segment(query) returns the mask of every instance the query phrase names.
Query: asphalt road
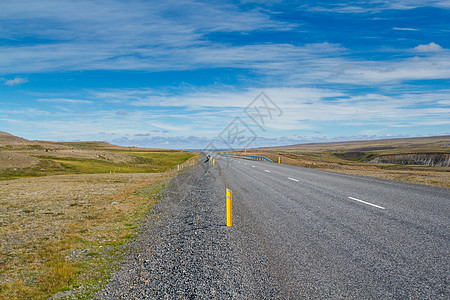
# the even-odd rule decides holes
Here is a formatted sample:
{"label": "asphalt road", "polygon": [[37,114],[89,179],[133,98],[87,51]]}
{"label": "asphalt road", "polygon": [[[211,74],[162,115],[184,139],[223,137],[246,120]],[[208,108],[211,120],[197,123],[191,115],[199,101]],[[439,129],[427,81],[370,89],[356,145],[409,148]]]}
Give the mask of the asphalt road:
{"label": "asphalt road", "polygon": [[225,157],[215,154],[216,166],[209,165],[210,175],[215,177],[216,186],[210,188],[222,193],[225,206],[225,187],[233,190],[233,226],[228,229],[235,255],[239,257],[242,269],[255,291],[257,298],[275,298],[392,299],[449,299],[450,221],[450,190],[446,189],[336,173],[257,161]]}
{"label": "asphalt road", "polygon": [[[449,299],[450,209],[450,190],[446,189],[350,175],[242,159],[229,159],[215,154],[216,164],[204,162],[182,173],[170,182],[162,200],[156,204],[141,227],[141,233],[132,245],[122,266],[105,287],[95,295],[95,299]],[[225,188],[233,191],[233,226],[227,228],[225,210]]]}

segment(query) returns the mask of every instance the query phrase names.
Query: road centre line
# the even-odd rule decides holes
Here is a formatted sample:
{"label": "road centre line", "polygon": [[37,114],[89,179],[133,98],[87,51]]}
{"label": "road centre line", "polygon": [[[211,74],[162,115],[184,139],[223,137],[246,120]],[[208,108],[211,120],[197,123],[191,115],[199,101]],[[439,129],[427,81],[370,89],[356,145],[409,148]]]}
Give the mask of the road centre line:
{"label": "road centre line", "polygon": [[268,170],[264,170],[265,172],[269,172],[270,174],[270,171]]}
{"label": "road centre line", "polygon": [[359,199],[352,197],[348,197],[348,198],[353,200],[356,201],[372,206],[380,209],[385,209],[384,207],[373,204]]}
{"label": "road centre line", "polygon": [[293,179],[295,178],[288,177],[288,179],[298,182],[300,180],[296,179]]}

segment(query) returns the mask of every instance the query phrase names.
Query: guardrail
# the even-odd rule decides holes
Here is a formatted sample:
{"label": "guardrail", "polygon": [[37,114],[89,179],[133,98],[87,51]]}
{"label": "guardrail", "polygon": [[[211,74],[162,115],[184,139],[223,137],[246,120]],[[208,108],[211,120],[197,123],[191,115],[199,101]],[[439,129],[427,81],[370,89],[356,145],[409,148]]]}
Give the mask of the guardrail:
{"label": "guardrail", "polygon": [[222,152],[222,155],[233,157],[249,159],[256,160],[267,161],[271,163],[273,163],[273,161],[268,158],[264,156],[247,155],[229,154],[223,154]]}

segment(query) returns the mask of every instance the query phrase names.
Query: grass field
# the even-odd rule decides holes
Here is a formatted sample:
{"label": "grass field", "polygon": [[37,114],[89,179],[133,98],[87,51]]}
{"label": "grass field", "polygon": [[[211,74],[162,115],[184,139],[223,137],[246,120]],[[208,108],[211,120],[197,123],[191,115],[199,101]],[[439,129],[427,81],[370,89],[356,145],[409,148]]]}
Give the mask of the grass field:
{"label": "grass field", "polygon": [[83,287],[82,295],[88,296],[115,268],[124,250],[121,246],[134,236],[144,213],[158,200],[158,192],[167,178],[172,175],[167,173],[155,174],[146,174],[92,174],[47,176],[0,181],[0,240],[2,241],[0,249],[0,299],[45,299],[57,292]]}
{"label": "grass field", "polygon": [[[33,166],[25,167],[18,167],[0,168],[0,179],[11,179],[15,178],[67,174],[85,174],[108,173],[157,173],[166,171],[194,157],[194,153],[183,151],[129,151],[125,150],[115,151],[114,150],[98,152],[97,157],[92,157],[90,151],[85,151],[84,158],[79,152],[66,153],[62,152],[58,153],[44,152],[44,150],[20,151],[2,151],[3,154],[7,153],[20,154],[20,163],[18,160],[17,165],[23,165],[22,161],[29,159],[39,160]],[[5,158],[8,158],[6,154]]]}

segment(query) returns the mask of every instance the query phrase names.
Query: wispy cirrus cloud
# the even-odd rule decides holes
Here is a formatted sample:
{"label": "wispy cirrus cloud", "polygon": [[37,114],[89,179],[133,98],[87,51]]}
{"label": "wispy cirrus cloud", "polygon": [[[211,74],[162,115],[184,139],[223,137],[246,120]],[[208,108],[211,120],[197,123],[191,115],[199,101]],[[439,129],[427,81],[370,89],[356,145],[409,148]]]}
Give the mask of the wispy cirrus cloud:
{"label": "wispy cirrus cloud", "polygon": [[[152,72],[223,68],[245,69],[260,75],[262,81],[271,84],[311,84],[318,81],[360,84],[376,84],[391,80],[395,81],[449,78],[447,68],[448,55],[437,56],[417,62],[414,58],[379,61],[361,60],[351,56],[351,49],[335,43],[321,42],[304,44],[284,43],[262,43],[236,44],[213,40],[207,35],[216,32],[248,33],[254,31],[278,31],[291,30],[299,25],[277,20],[268,13],[255,10],[242,12],[233,4],[219,4],[209,5],[191,0],[176,5],[171,2],[134,2],[126,5],[120,1],[98,2],[81,1],[73,2],[47,0],[41,2],[25,1],[26,5],[13,2],[1,6],[0,18],[7,24],[8,32],[17,39],[34,37],[38,42],[17,46],[13,43],[0,46],[0,73],[25,73],[94,70],[135,70]],[[369,5],[364,1],[353,1],[351,5],[335,4],[333,8],[351,11],[360,6],[369,9],[384,9],[393,5],[390,1],[376,1]],[[442,47],[433,42],[427,45],[418,45],[413,52],[429,53],[442,51]],[[402,6],[414,5],[420,2],[404,0]],[[411,31],[416,29],[406,27],[392,27],[396,30]],[[428,1],[434,5],[443,4],[439,1]],[[422,72],[410,72],[417,68]],[[53,26],[45,26],[46,21]]]}
{"label": "wispy cirrus cloud", "polygon": [[[15,43],[7,43],[0,47],[0,72],[6,73],[21,70],[27,72],[43,72],[65,70],[111,69],[116,70],[131,69],[152,70],[166,68],[170,64],[174,70],[177,62],[173,60],[177,55],[184,56],[186,46],[193,49],[212,48],[211,43],[205,35],[215,32],[247,32],[257,30],[288,30],[296,25],[274,20],[267,14],[256,11],[240,11],[236,6],[225,3],[210,4],[189,0],[183,2],[171,1],[132,2],[126,3],[119,1],[63,1],[45,0],[38,3],[34,1],[3,2],[0,6],[0,25],[4,25],[2,29],[2,36],[12,38],[18,41],[32,38],[33,42],[17,47]],[[185,69],[187,64],[182,64],[180,68]]]}
{"label": "wispy cirrus cloud", "polygon": [[398,31],[417,31],[419,30],[414,28],[400,27],[394,27],[391,29]]}
{"label": "wispy cirrus cloud", "polygon": [[394,1],[386,0],[376,0],[370,1],[358,0],[349,1],[336,3],[334,2],[312,1],[310,3],[304,4],[301,6],[312,11],[334,13],[360,14],[361,13],[376,13],[388,10],[408,10],[423,7],[433,7],[446,9],[450,8],[450,3],[446,0],[398,0]]}
{"label": "wispy cirrus cloud", "polygon": [[71,104],[91,104],[92,102],[93,101],[76,99],[60,98],[49,98],[45,99],[43,98],[41,99],[37,99],[37,101],[42,102],[54,103]]}
{"label": "wispy cirrus cloud", "polygon": [[8,86],[11,86],[20,85],[29,81],[27,80],[29,79],[20,77],[16,77],[13,79],[4,79],[4,84]]}
{"label": "wispy cirrus cloud", "polygon": [[450,54],[446,52],[443,53],[424,57],[414,57],[400,60],[390,61],[367,61],[351,62],[347,64],[338,65],[331,74],[327,81],[331,82],[353,84],[379,84],[388,82],[392,84],[406,81],[419,80],[442,79],[450,78]]}

